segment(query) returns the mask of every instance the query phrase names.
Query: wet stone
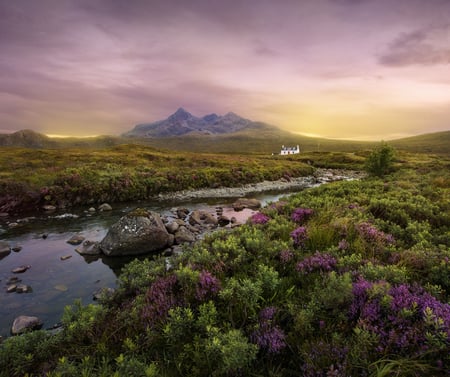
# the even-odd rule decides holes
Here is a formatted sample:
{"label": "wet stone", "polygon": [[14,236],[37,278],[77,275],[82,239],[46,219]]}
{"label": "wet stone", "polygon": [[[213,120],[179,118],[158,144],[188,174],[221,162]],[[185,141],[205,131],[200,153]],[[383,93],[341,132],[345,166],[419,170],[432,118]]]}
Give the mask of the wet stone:
{"label": "wet stone", "polygon": [[17,285],[13,284],[8,286],[7,287],[7,293],[11,293],[16,291],[17,287]]}
{"label": "wet stone", "polygon": [[32,288],[29,286],[25,284],[18,284],[16,287],[16,293],[30,293],[32,292]]}
{"label": "wet stone", "polygon": [[64,261],[71,258],[73,256],[71,255],[65,255],[67,256],[62,256],[60,257],[61,261]]}
{"label": "wet stone", "polygon": [[22,250],[22,246],[18,245],[15,245],[10,249],[15,252],[20,252]]}
{"label": "wet stone", "polygon": [[75,235],[73,236],[66,242],[72,245],[80,245],[85,239],[86,238],[80,235]]}
{"label": "wet stone", "polygon": [[29,265],[23,265],[21,266],[20,266],[12,270],[13,273],[23,273],[32,267]]}

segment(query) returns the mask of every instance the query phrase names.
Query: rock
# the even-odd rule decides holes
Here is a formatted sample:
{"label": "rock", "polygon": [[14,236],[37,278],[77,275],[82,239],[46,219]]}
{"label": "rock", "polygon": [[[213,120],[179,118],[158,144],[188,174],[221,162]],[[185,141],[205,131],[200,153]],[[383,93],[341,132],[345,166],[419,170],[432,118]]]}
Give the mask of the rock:
{"label": "rock", "polygon": [[14,228],[19,226],[19,223],[15,222],[10,222],[12,223],[8,223],[8,227],[10,228]]}
{"label": "rock", "polygon": [[54,289],[61,292],[65,292],[69,289],[68,288],[66,285],[62,284],[58,284],[54,286]]}
{"label": "rock", "polygon": [[186,243],[190,243],[195,241],[195,235],[191,232],[185,227],[180,227],[178,231],[175,234],[175,243],[178,244]]}
{"label": "rock", "polygon": [[233,224],[237,223],[237,221],[236,217],[232,216],[234,217],[231,217],[230,222]]}
{"label": "rock", "polygon": [[86,238],[80,235],[75,235],[73,236],[66,242],[72,245],[78,245],[82,243],[85,239]]}
{"label": "rock", "polygon": [[10,215],[6,212],[0,212],[0,217],[3,218],[7,217]]}
{"label": "rock", "polygon": [[57,208],[56,206],[52,205],[45,205],[43,206],[42,207],[42,208],[44,211],[51,212],[56,210]]}
{"label": "rock", "polygon": [[13,273],[23,273],[32,267],[29,265],[23,265],[21,266],[20,266],[12,270]]}
{"label": "rock", "polygon": [[11,250],[15,252],[20,252],[22,250],[22,246],[18,245],[16,245],[12,247]]}
{"label": "rock", "polygon": [[238,198],[232,205],[235,211],[240,211],[246,208],[255,209],[257,209],[261,207],[261,203],[259,200],[255,199],[243,198]]}
{"label": "rock", "polygon": [[32,288],[30,286],[23,284],[18,284],[15,291],[18,293],[28,293],[32,292]]}
{"label": "rock", "polygon": [[62,256],[60,257],[61,261],[63,261],[71,258],[73,256],[71,255],[65,255],[67,256]]}
{"label": "rock", "polygon": [[15,283],[21,282],[21,278],[20,280],[19,278],[15,276],[10,278],[9,278],[7,282],[7,284],[17,284]]}
{"label": "rock", "polygon": [[11,293],[16,291],[17,287],[17,285],[13,284],[8,286],[7,287],[7,293]]}
{"label": "rock", "polygon": [[177,230],[178,230],[180,225],[175,221],[172,221],[172,222],[165,224],[166,229],[169,233],[174,234],[175,234]]}
{"label": "rock", "polygon": [[168,248],[169,247],[173,246],[175,242],[175,238],[174,234],[169,234],[169,238],[167,244]]}
{"label": "rock", "polygon": [[211,213],[204,211],[201,212],[202,218],[206,224],[217,225],[218,223],[218,222],[217,218],[212,215]]}
{"label": "rock", "polygon": [[218,221],[218,225],[222,227],[223,227],[229,224],[230,223],[230,219],[227,217],[223,215],[221,215],[220,217],[219,215]]}
{"label": "rock", "polygon": [[188,209],[184,208],[178,208],[176,211],[177,217],[180,219],[184,220],[186,218],[190,211]]}
{"label": "rock", "polygon": [[90,207],[88,210],[88,212],[92,213],[96,212],[96,209],[94,207]]}
{"label": "rock", "polygon": [[135,209],[123,217],[110,228],[104,239],[100,242],[99,246],[103,253],[109,256],[136,255],[148,253],[164,249],[169,241],[169,235],[159,215],[154,212],[142,209]]}
{"label": "rock", "polygon": [[82,245],[75,249],[75,251],[81,255],[97,255],[101,253],[101,251],[99,248],[99,243],[93,241],[88,240],[84,241]]}
{"label": "rock", "polygon": [[11,334],[14,335],[18,335],[28,331],[37,330],[41,328],[43,324],[41,320],[37,317],[31,316],[18,316],[14,321],[11,330]]}
{"label": "rock", "polygon": [[111,288],[107,287],[109,288],[102,288],[98,290],[93,293],[93,300],[101,300],[102,298],[106,298],[113,295],[115,293],[115,289]]}
{"label": "rock", "polygon": [[47,239],[48,238],[48,234],[44,233],[44,235],[43,233],[41,237],[43,238],[41,239]]}
{"label": "rock", "polygon": [[111,205],[107,203],[104,203],[102,204],[98,207],[99,212],[100,211],[112,211],[112,209]]}
{"label": "rock", "polygon": [[11,250],[11,249],[10,245],[6,242],[4,241],[0,241],[0,258],[4,257],[10,254]]}
{"label": "rock", "polygon": [[196,210],[192,212],[189,218],[189,224],[193,225],[201,224],[202,222],[201,216],[201,212],[197,210]]}
{"label": "rock", "polygon": [[203,223],[217,225],[218,222],[216,218],[211,214],[209,212],[196,210],[192,212],[189,219],[189,223],[194,226],[196,225],[200,225],[205,224]]}

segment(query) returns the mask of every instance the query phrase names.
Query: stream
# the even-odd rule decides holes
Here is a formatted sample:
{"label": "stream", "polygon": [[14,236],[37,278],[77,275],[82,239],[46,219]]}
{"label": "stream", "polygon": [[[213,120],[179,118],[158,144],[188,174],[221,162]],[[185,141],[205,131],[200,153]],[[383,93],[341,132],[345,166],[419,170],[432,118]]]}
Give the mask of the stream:
{"label": "stream", "polygon": [[[184,207],[190,210],[204,210],[214,213],[217,206],[221,206],[227,216],[236,216],[241,223],[255,211],[233,212],[232,205],[234,198],[215,199],[201,199],[175,203],[170,201],[147,203],[115,204],[112,211],[90,213],[85,210],[66,212],[55,212],[48,214],[35,214],[30,217],[14,219],[8,218],[0,219],[0,240],[8,242],[11,247],[20,246],[20,251],[14,251],[0,259],[0,336],[5,337],[10,335],[11,326],[15,318],[21,315],[38,316],[44,323],[43,328],[50,328],[58,324],[65,306],[71,304],[77,299],[81,299],[83,304],[93,303],[93,292],[106,287],[114,288],[122,267],[136,257],[110,257],[102,256],[88,257],[79,255],[75,250],[76,247],[66,242],[73,236],[79,234],[92,241],[100,241],[106,234],[110,226],[126,213],[137,207],[149,209],[168,216],[173,216],[171,210],[175,207]],[[262,193],[250,196],[261,201],[263,206],[269,202],[277,200],[288,193]],[[30,292],[20,293],[6,291],[11,284],[11,278],[20,279],[13,284],[23,284],[31,288]],[[31,266],[24,273],[13,273],[12,270],[20,266]],[[18,225],[11,227],[7,225],[12,222]]]}

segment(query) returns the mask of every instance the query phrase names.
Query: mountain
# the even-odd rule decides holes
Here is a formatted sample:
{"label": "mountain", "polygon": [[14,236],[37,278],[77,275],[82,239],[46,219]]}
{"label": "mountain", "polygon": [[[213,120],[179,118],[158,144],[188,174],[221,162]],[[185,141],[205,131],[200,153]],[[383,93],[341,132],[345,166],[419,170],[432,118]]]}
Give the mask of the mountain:
{"label": "mountain", "polygon": [[170,115],[167,119],[154,122],[136,125],[133,129],[123,134],[122,136],[129,137],[144,137],[155,138],[179,136],[190,135],[214,135],[229,134],[249,129],[265,129],[270,128],[277,129],[276,127],[260,122],[255,122],[241,117],[231,112],[227,113],[226,115],[220,116],[216,114],[209,114],[202,117],[198,117],[194,116],[181,107],[174,114]]}

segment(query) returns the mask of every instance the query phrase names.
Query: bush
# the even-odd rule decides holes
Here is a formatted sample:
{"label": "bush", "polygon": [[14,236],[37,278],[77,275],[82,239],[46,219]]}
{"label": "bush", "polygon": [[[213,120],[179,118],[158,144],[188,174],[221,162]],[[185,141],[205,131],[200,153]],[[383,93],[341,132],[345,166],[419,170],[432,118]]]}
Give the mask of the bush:
{"label": "bush", "polygon": [[367,172],[372,175],[378,176],[382,176],[388,173],[392,169],[392,165],[395,154],[394,148],[384,142],[374,150],[372,152],[368,157],[366,161],[365,167]]}

